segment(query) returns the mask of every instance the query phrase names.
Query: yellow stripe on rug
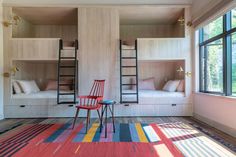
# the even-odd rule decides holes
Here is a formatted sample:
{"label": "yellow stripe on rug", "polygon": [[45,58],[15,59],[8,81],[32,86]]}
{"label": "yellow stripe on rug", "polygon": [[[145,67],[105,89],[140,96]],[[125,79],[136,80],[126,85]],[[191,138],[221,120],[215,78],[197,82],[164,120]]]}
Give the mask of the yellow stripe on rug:
{"label": "yellow stripe on rug", "polygon": [[88,132],[85,136],[82,142],[92,142],[93,139],[95,135],[96,131],[99,126],[99,123],[94,123],[91,128],[90,128]]}
{"label": "yellow stripe on rug", "polygon": [[135,125],[138,135],[140,142],[148,142],[148,139],[146,137],[144,132],[140,123],[135,123]]}

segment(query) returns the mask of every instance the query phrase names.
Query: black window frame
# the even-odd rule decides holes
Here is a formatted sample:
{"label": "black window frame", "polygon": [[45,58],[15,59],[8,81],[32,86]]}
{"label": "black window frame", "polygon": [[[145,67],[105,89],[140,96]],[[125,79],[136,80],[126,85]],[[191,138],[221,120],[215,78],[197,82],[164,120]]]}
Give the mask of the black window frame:
{"label": "black window frame", "polygon": [[[203,28],[199,29],[199,92],[214,94],[219,95],[228,96],[232,96],[232,46],[231,35],[235,33],[236,31],[236,26],[235,28],[231,28],[232,24],[231,19],[231,10],[224,15],[223,16],[223,32],[220,34],[208,39],[204,41],[204,30]],[[204,62],[205,66],[206,64],[207,53],[205,53],[207,44],[208,44],[221,39],[222,39],[223,49],[223,59],[222,57],[223,63],[223,92],[207,91],[207,87],[206,80],[208,79],[203,79],[203,74],[205,78],[207,72],[205,67],[203,71],[202,69],[203,67],[202,62],[203,64],[203,59],[205,58]],[[204,56],[201,55],[204,54]]]}

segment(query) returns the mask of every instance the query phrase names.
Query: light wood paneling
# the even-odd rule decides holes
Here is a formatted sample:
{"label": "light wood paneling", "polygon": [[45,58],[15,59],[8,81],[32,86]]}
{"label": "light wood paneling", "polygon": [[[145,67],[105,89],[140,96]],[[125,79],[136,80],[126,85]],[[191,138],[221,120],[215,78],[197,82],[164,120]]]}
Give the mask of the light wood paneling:
{"label": "light wood paneling", "polygon": [[78,36],[77,25],[35,25],[35,33],[34,37],[37,38],[61,38],[66,41],[73,41],[78,38]]}
{"label": "light wood paneling", "polygon": [[104,8],[84,8],[82,7],[78,9],[78,30],[80,47],[79,56],[80,61],[79,62],[79,88],[80,94],[88,94],[94,79],[106,79],[105,92],[105,97],[118,100],[119,86],[119,58],[118,54],[119,30],[119,20],[118,11],[114,9]]}
{"label": "light wood paneling", "polygon": [[[3,95],[4,90],[3,89],[5,88],[1,88],[4,86],[3,77],[2,77],[4,62],[3,64],[4,59],[3,48],[3,26],[1,23],[0,28],[0,88],[1,86],[0,91],[0,120],[3,119],[3,108],[4,102],[3,100],[4,96],[3,97],[4,93]],[[2,0],[0,0],[0,21],[3,21],[3,17],[2,15],[3,13]]]}
{"label": "light wood paneling", "polygon": [[178,77],[176,76],[176,72],[177,66],[175,65],[181,64],[181,61],[167,61],[163,62],[155,61],[139,61],[139,78],[142,79],[153,77],[155,78],[155,85],[156,89],[161,90],[166,82],[169,80],[180,79],[180,78],[183,79],[183,75],[182,77]]}
{"label": "light wood paneling", "polygon": [[179,37],[183,37],[183,34],[177,34],[176,32],[182,31],[178,29],[181,29],[173,25],[121,25],[120,32],[120,36],[122,40],[134,40],[138,38],[164,38]]}
{"label": "light wood paneling", "polygon": [[187,58],[190,52],[190,50],[188,49],[186,49],[185,43],[185,39],[181,38],[157,38],[155,39],[138,39],[138,58],[141,60],[152,60],[171,59],[176,59]]}
{"label": "light wood paneling", "polygon": [[31,23],[35,25],[76,25],[77,23],[77,8],[65,7],[15,7],[14,9],[13,7],[13,12],[24,18]]}
{"label": "light wood paneling", "polygon": [[56,39],[51,38],[47,38],[37,39],[32,38],[24,39],[20,38],[18,39],[12,39],[10,40],[12,44],[11,51],[9,52],[10,54],[10,58],[8,59],[21,60],[57,60],[58,58],[59,46],[59,39],[55,38]]}
{"label": "light wood paneling", "polygon": [[27,21],[23,18],[21,16],[21,18],[17,25],[13,25],[12,28],[12,37],[15,38],[23,38],[27,37],[29,38],[34,37],[34,31],[35,33],[34,27],[31,23]]}

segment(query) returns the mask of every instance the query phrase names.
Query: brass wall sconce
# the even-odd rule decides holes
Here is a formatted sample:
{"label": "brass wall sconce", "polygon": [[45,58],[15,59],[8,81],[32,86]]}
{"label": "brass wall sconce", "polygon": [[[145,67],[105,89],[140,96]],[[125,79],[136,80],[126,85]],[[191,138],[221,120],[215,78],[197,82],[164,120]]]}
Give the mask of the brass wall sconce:
{"label": "brass wall sconce", "polygon": [[184,17],[181,16],[178,20],[178,21],[182,27],[185,23],[185,21]]}
{"label": "brass wall sconce", "polygon": [[191,72],[187,72],[184,74],[188,77],[191,77],[192,75],[192,73]]}
{"label": "brass wall sconce", "polygon": [[7,72],[3,73],[3,76],[5,77],[9,77],[12,76],[10,75],[15,76],[16,72],[20,71],[19,70],[16,66],[14,68],[13,66],[10,70],[10,72]]}
{"label": "brass wall sconce", "polygon": [[176,71],[180,73],[184,71],[182,67],[183,66],[179,66]]}
{"label": "brass wall sconce", "polygon": [[187,26],[191,27],[193,24],[190,20],[188,23],[187,21]]}
{"label": "brass wall sconce", "polygon": [[19,21],[20,21],[20,17],[16,15],[15,15],[8,21],[3,21],[3,25],[6,27],[9,27],[11,25],[18,25]]}

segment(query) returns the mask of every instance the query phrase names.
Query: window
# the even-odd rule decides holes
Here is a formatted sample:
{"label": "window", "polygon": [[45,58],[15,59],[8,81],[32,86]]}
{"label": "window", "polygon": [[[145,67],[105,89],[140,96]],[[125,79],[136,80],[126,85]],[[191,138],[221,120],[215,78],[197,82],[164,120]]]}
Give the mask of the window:
{"label": "window", "polygon": [[222,39],[215,41],[206,45],[205,47],[206,51],[205,50],[206,56],[206,91],[210,91],[222,93],[223,91],[223,50]]}
{"label": "window", "polygon": [[202,92],[218,94],[229,96],[236,96],[236,8],[222,16],[218,18],[212,22],[205,26],[199,30],[200,44],[199,43],[200,57],[199,66],[200,66],[199,70],[200,76],[200,91]]}
{"label": "window", "polygon": [[223,31],[223,18],[221,17],[219,18],[207,25],[203,28],[204,36],[203,38],[204,40],[205,41],[222,33]]}
{"label": "window", "polygon": [[232,24],[232,28],[235,28],[236,26],[236,9],[233,9],[231,12],[231,18]]}
{"label": "window", "polygon": [[222,39],[220,39],[203,46],[204,51],[203,49],[202,53],[202,66],[201,70],[205,72],[203,72],[202,82],[204,83],[202,86],[206,92],[212,92],[223,93],[223,48]]}

